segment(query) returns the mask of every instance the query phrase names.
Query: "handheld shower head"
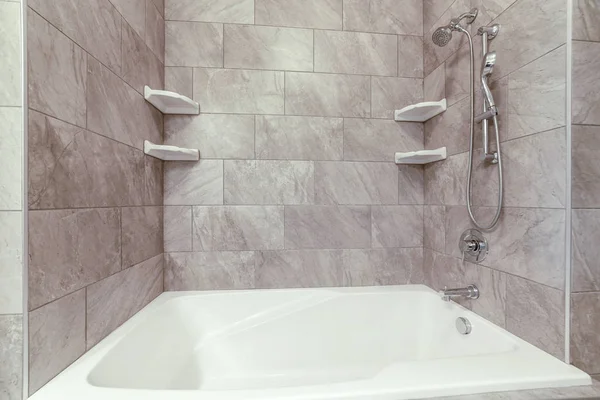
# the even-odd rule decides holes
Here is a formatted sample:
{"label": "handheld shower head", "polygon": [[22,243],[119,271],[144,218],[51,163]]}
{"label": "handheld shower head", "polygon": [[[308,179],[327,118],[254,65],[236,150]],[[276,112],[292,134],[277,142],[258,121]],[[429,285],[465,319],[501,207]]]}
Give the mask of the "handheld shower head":
{"label": "handheld shower head", "polygon": [[495,51],[492,51],[485,54],[482,64],[482,68],[481,70],[482,78],[486,77],[492,74],[497,57]]}
{"label": "handheld shower head", "polygon": [[449,43],[452,38],[452,29],[448,26],[444,26],[442,27],[438,27],[434,32],[432,35],[432,39],[433,43],[440,47],[444,47],[445,46]]}

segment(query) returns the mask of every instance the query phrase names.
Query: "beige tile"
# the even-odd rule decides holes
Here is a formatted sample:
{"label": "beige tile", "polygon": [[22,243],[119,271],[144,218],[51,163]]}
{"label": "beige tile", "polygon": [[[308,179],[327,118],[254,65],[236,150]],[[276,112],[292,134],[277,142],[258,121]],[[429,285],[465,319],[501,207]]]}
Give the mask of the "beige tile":
{"label": "beige tile", "polygon": [[223,204],[223,162],[220,160],[202,160],[196,163],[182,162],[169,162],[165,168],[164,201],[164,205],[188,205],[211,204]]}
{"label": "beige tile", "polygon": [[596,161],[600,155],[600,127],[594,126],[586,126],[572,125],[572,203],[574,208],[600,208],[600,167]]}
{"label": "beige tile", "polygon": [[118,209],[105,208],[97,209],[34,211],[29,213],[29,309],[34,309],[38,307],[113,274],[121,269],[120,215]]}
{"label": "beige tile", "polygon": [[393,35],[317,30],[314,39],[314,72],[340,73],[372,75],[396,76],[398,71],[397,42],[397,37]]}
{"label": "beige tile", "polygon": [[[146,4],[146,0],[110,0],[110,1],[123,17],[128,25],[141,37],[144,38],[146,33],[145,28]],[[125,27],[126,23],[122,25]]]}
{"label": "beige tile", "polygon": [[23,312],[23,229],[22,227],[24,218],[22,212],[13,211],[7,212],[3,210],[0,214],[0,225],[2,228],[0,231],[0,314],[18,314]]}
{"label": "beige tile", "polygon": [[572,122],[576,124],[600,125],[600,86],[599,82],[595,73],[600,67],[600,43],[592,42],[583,42],[573,41],[573,47],[572,74],[573,78],[572,95]]}
{"label": "beige tile", "polygon": [[433,71],[425,77],[424,82],[424,101],[438,101],[446,97],[445,90],[446,75],[445,70],[445,63],[442,63]]}
{"label": "beige tile", "polygon": [[125,207],[121,209],[122,260],[122,268],[124,269],[163,253],[163,207],[157,206],[151,207]]}
{"label": "beige tile", "polygon": [[342,251],[344,274],[344,286],[367,286],[396,285],[407,284],[413,280],[416,275],[420,274],[421,266],[423,262],[423,250],[420,248],[406,248],[402,249],[347,249]]}
{"label": "beige tile", "polygon": [[379,77],[372,77],[371,82],[371,117],[374,118],[394,119],[394,111],[419,102],[423,100],[423,79]]}
{"label": "beige tile", "polygon": [[342,30],[342,18],[343,0],[254,0],[255,4],[255,23],[261,25],[283,26],[292,27]]}
{"label": "beige tile", "polygon": [[22,183],[23,145],[23,128],[22,124],[23,112],[22,108],[18,107],[0,107],[0,144],[0,153],[2,156],[0,159],[0,192],[0,210],[22,210]]}
{"label": "beige tile", "polygon": [[249,24],[254,22],[254,0],[168,0],[165,5],[165,19],[170,20],[216,22]]}
{"label": "beige tile", "polygon": [[193,69],[184,67],[165,67],[165,90],[172,91],[193,99]]}
{"label": "beige tile", "polygon": [[423,0],[344,0],[344,29],[354,31],[374,32],[389,33],[403,35],[411,35],[422,36],[423,32]]}
{"label": "beige tile", "polygon": [[423,206],[410,206],[400,205],[398,206],[372,206],[371,215],[372,222],[371,226],[372,248],[423,247]]}
{"label": "beige tile", "polygon": [[20,106],[22,102],[22,71],[20,51],[21,47],[20,28],[20,11],[21,7],[18,3],[0,2],[0,59],[2,59],[0,66],[0,76],[3,77],[0,83],[0,106]]}
{"label": "beige tile", "polygon": [[573,27],[572,36],[573,40],[600,41],[600,27],[597,22],[598,14],[598,5],[596,0],[573,0]]}
{"label": "beige tile", "polygon": [[279,116],[256,116],[256,158],[261,159],[319,160],[341,160],[343,156],[344,132],[343,134],[344,121],[340,118],[334,118]]}
{"label": "beige tile", "polygon": [[163,291],[163,255],[161,254],[87,287],[86,308],[86,330],[87,350],[92,347],[143,308]]}
{"label": "beige tile", "polygon": [[572,213],[572,287],[573,292],[588,291],[600,291],[600,265],[597,263],[600,258],[600,249],[597,245],[600,235],[600,229],[598,229],[600,220],[600,210],[594,209],[575,209]]}
{"label": "beige tile", "polygon": [[85,290],[80,290],[35,310],[29,312],[29,394],[32,394],[81,356],[86,350],[86,307]]}
{"label": "beige tile", "polygon": [[3,361],[0,367],[0,376],[2,376],[2,393],[6,400],[17,400],[22,399],[23,389],[23,350],[24,346],[23,327],[23,315],[0,315],[0,357]]}
{"label": "beige tile", "polygon": [[596,292],[592,293],[575,293],[571,295],[572,323],[572,333],[570,345],[572,357],[572,363],[577,367],[582,369],[589,374],[594,374],[600,372],[600,336],[598,333],[600,330],[600,315],[598,311],[600,308],[600,293]]}
{"label": "beige tile", "polygon": [[154,6],[152,0],[147,0],[146,13],[146,43],[150,50],[160,59],[162,63],[165,63],[165,43],[166,31],[165,22],[159,10]]}
{"label": "beige tile", "polygon": [[296,73],[286,73],[285,106],[286,114],[295,115],[345,117],[370,117],[370,78],[365,76],[322,74]]}
{"label": "beige tile", "polygon": [[275,71],[230,70],[226,69],[194,69],[194,99],[199,102],[203,112],[214,113],[266,114],[284,114],[284,73]]}
{"label": "beige tile", "polygon": [[423,78],[423,38],[418,36],[398,36],[398,77],[408,77]]}
{"label": "beige tile", "polygon": [[445,252],[445,206],[430,206],[426,205],[424,208],[424,229],[423,236],[424,247],[439,252]]}
{"label": "beige tile", "polygon": [[223,24],[215,23],[189,22],[167,21],[165,31],[165,63],[168,66],[187,67],[223,67]]}
{"label": "beige tile", "polygon": [[121,77],[142,95],[144,92],[144,86],[148,85],[153,89],[163,89],[165,80],[165,68],[161,62],[149,49],[144,42],[143,38],[139,35],[125,23],[123,25],[122,39],[123,53]]}
{"label": "beige tile", "polygon": [[191,206],[164,206],[164,252],[187,251],[192,251],[192,211]]}

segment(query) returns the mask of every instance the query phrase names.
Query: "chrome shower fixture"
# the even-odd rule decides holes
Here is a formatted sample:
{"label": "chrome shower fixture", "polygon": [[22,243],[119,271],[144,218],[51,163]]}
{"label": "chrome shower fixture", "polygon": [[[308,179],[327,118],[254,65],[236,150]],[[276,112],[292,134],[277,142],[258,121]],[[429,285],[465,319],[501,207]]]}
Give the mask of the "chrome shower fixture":
{"label": "chrome shower fixture", "polygon": [[458,31],[465,32],[465,30],[460,23],[464,19],[466,19],[467,24],[472,24],[476,18],[478,14],[478,8],[474,8],[467,12],[462,14],[456,18],[452,18],[448,25],[442,26],[437,28],[432,35],[432,39],[433,43],[440,47],[444,47],[449,43],[452,38],[452,31]]}

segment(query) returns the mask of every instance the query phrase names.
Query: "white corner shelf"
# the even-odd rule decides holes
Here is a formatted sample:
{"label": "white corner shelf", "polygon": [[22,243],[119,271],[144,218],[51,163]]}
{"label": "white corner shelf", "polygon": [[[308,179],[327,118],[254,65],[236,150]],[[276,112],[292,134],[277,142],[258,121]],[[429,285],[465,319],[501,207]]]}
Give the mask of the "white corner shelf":
{"label": "white corner shelf", "polygon": [[144,86],[144,95],[145,99],[164,114],[177,114],[196,115],[200,113],[199,103],[196,102],[187,97],[174,92],[159,90],[153,90],[148,86]]}
{"label": "white corner shelf", "polygon": [[395,121],[400,122],[424,122],[446,111],[447,107],[447,102],[445,98],[443,100],[437,101],[424,102],[408,106],[400,110],[395,110]]}
{"label": "white corner shelf", "polygon": [[198,149],[190,149],[167,145],[157,145],[146,140],[144,143],[144,153],[150,156],[166,161],[198,161],[200,157]]}
{"label": "white corner shelf", "polygon": [[399,152],[395,153],[395,163],[398,164],[403,165],[407,164],[412,165],[421,165],[435,162],[440,161],[446,159],[447,155],[446,147],[444,147],[434,150],[425,150],[410,152]]}

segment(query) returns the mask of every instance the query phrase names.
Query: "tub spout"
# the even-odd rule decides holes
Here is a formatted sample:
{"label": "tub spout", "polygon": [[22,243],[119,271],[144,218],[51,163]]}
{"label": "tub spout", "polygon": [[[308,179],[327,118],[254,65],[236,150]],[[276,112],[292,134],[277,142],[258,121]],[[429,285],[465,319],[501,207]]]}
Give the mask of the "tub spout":
{"label": "tub spout", "polygon": [[446,287],[439,292],[443,301],[450,301],[452,298],[461,297],[459,298],[472,299],[474,300],[479,298],[479,292],[478,288],[474,285],[470,285],[464,288],[449,289]]}

